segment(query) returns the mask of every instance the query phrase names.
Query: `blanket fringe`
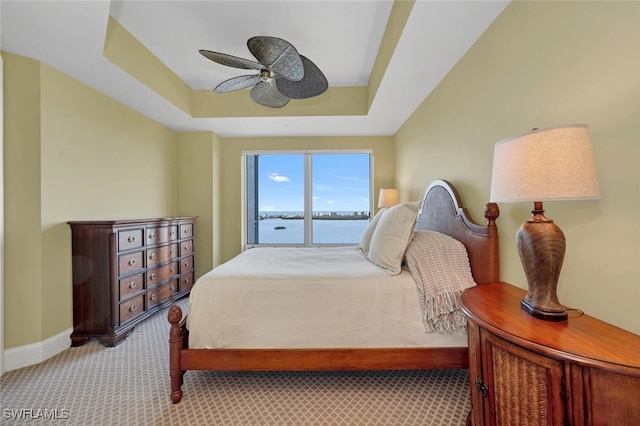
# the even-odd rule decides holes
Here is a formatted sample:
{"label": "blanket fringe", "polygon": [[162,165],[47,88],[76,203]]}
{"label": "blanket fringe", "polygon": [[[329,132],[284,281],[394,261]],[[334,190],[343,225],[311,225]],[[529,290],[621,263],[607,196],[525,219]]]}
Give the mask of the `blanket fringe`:
{"label": "blanket fringe", "polygon": [[448,292],[442,293],[430,298],[421,299],[424,301],[422,308],[424,325],[427,332],[438,332],[442,333],[456,331],[466,332],[466,317],[459,308],[462,291],[456,292]]}

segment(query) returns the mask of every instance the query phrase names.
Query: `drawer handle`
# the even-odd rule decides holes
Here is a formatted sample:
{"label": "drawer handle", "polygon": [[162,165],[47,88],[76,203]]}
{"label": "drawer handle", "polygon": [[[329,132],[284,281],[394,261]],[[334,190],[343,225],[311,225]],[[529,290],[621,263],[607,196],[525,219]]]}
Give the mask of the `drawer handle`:
{"label": "drawer handle", "polygon": [[191,282],[190,279],[191,278],[186,278],[185,281],[186,284],[189,284]]}
{"label": "drawer handle", "polygon": [[156,234],[157,233],[154,232],[150,233],[148,237],[149,239],[153,239],[156,238]]}
{"label": "drawer handle", "polygon": [[481,392],[483,398],[486,398],[488,393],[488,389],[484,383],[478,378],[475,382],[475,385],[478,391]]}
{"label": "drawer handle", "polygon": [[175,268],[176,270],[175,266],[171,266],[170,270],[171,272],[175,272]]}
{"label": "drawer handle", "polygon": [[157,296],[156,292],[155,294],[154,292],[151,296],[151,300],[154,301],[156,300]]}
{"label": "drawer handle", "polygon": [[185,262],[184,265],[186,268],[189,268],[190,266],[189,262]]}
{"label": "drawer handle", "polygon": [[152,273],[150,277],[151,280],[155,280],[157,277],[156,273]]}
{"label": "drawer handle", "polygon": [[129,286],[132,290],[133,289],[135,288],[137,284],[136,281],[131,281],[133,282],[130,282]]}
{"label": "drawer handle", "polygon": [[173,249],[170,249],[170,254],[175,254],[176,251],[175,248],[171,248]]}
{"label": "drawer handle", "polygon": [[132,304],[129,308],[129,311],[132,312],[136,311],[137,307],[134,303],[133,306]]}
{"label": "drawer handle", "polygon": [[135,258],[131,258],[128,262],[129,265],[132,266],[136,263],[136,262]]}
{"label": "drawer handle", "polygon": [[184,247],[185,252],[186,250],[187,252],[190,248],[190,246],[186,245]]}
{"label": "drawer handle", "polygon": [[135,241],[135,236],[129,236],[127,240],[131,243]]}
{"label": "drawer handle", "polygon": [[171,284],[170,286],[170,290],[173,291],[175,290],[175,285]]}
{"label": "drawer handle", "polygon": [[176,233],[174,230],[171,230],[170,233],[170,235],[174,236]]}
{"label": "drawer handle", "polygon": [[186,234],[190,233],[189,232],[188,228],[185,228],[183,232]]}
{"label": "drawer handle", "polygon": [[157,253],[154,252],[150,254],[149,257],[152,261],[153,260],[157,258]]}

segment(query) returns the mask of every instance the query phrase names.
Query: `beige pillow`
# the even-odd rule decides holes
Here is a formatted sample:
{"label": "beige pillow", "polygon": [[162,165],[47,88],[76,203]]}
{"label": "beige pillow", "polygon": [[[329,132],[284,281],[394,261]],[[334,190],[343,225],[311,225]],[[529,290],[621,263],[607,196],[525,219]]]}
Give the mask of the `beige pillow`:
{"label": "beige pillow", "polygon": [[413,234],[413,231],[421,202],[405,202],[389,208],[380,219],[374,231],[367,256],[368,259],[383,269],[391,275],[395,275],[400,273],[404,254]]}
{"label": "beige pillow", "polygon": [[387,207],[383,207],[376,213],[367,226],[364,231],[358,244],[358,248],[362,250],[365,255],[367,255],[369,251],[371,240],[378,223],[380,219],[383,215]]}

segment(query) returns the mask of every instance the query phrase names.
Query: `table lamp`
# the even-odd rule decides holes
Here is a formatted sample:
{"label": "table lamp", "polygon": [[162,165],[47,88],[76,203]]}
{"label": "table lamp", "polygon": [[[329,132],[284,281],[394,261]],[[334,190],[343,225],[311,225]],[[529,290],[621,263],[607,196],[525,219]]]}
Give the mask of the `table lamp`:
{"label": "table lamp", "polygon": [[397,189],[387,188],[381,188],[379,194],[378,208],[389,207],[396,205],[398,202],[398,193]]}
{"label": "table lamp", "polygon": [[565,238],[561,229],[551,220],[544,216],[543,201],[593,199],[601,198],[588,125],[576,124],[535,130],[499,142],[495,145],[490,200],[494,202],[513,202],[532,201],[534,205],[531,217],[522,224],[516,235],[516,243],[528,284],[528,291],[521,303],[521,308],[534,317],[551,321],[565,321],[568,317],[564,306],[559,303],[556,292],[557,284],[565,253]]}

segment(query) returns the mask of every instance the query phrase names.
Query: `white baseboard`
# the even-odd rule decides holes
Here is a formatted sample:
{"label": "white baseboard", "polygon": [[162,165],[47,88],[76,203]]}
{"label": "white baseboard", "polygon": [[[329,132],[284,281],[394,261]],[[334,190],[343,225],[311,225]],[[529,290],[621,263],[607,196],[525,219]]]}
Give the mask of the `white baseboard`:
{"label": "white baseboard", "polygon": [[37,364],[69,348],[71,343],[70,338],[73,329],[71,328],[40,342],[14,348],[4,350],[4,370],[5,372],[32,365]]}

